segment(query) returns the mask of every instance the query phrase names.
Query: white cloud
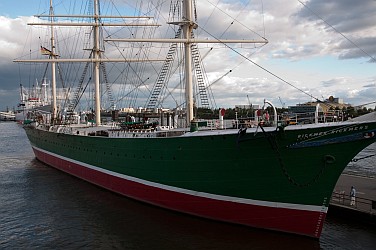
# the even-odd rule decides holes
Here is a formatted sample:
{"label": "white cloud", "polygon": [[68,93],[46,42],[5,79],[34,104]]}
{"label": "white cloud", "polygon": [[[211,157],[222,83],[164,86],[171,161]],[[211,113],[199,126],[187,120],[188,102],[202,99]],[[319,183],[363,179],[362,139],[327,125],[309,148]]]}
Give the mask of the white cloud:
{"label": "white cloud", "polygon": [[[373,19],[376,14],[376,6],[374,0],[337,0],[333,1],[319,0],[306,1],[307,6],[357,45],[359,49],[297,1],[249,1],[247,5],[242,1],[211,1],[196,1],[201,10],[198,14],[199,22],[199,36],[205,38],[210,34],[218,38],[257,38],[257,34],[264,36],[263,32],[270,43],[261,48],[251,49],[253,45],[231,45],[237,51],[249,56],[251,60],[259,64],[295,86],[320,99],[333,95],[358,105],[363,102],[374,101],[376,74],[368,62],[373,61],[367,54],[375,57],[376,45],[376,24]],[[206,70],[208,74],[209,83],[215,81],[230,70],[232,72],[212,86],[218,105],[227,107],[238,104],[248,103],[247,96],[255,103],[261,103],[265,97],[280,106],[279,98],[288,105],[310,101],[311,98],[274,77],[238,55],[234,51],[222,50],[225,46],[216,44],[204,60]],[[0,66],[0,90],[16,90],[20,81],[20,66],[12,63],[12,59],[22,56],[28,57],[31,49],[33,58],[39,56],[39,43],[48,44],[48,39],[42,35],[44,28],[33,28],[32,33],[26,23],[36,18],[28,17],[11,18],[0,15]],[[59,46],[63,54],[76,40],[72,39],[68,44],[66,39]],[[154,57],[164,58],[157,46],[149,53]],[[143,79],[156,74],[157,68],[144,72]],[[205,46],[201,45],[203,56],[212,45]],[[9,104],[0,99],[0,110]],[[21,79],[26,79],[27,67],[23,67],[21,73],[26,75]],[[159,18],[158,23],[163,24],[168,19],[166,14],[165,19]],[[35,46],[25,45],[26,40],[32,41]],[[164,31],[157,31],[159,37],[164,36]],[[109,54],[116,57],[118,53],[114,50]],[[355,63],[354,70],[346,62]],[[107,44],[105,49],[110,50],[111,46]],[[144,86],[143,95],[148,93]],[[59,39],[65,34],[59,32]],[[125,77],[122,81],[129,81]]]}

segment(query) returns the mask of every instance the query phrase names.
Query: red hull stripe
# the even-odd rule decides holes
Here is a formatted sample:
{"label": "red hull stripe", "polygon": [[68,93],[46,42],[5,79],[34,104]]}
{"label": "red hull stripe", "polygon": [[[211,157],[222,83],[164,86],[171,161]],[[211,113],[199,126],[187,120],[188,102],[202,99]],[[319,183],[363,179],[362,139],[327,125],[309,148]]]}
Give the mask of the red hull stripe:
{"label": "red hull stripe", "polygon": [[259,201],[234,197],[216,195],[189,190],[163,185],[116,173],[90,165],[63,157],[33,146],[34,153],[38,159],[56,168],[85,180],[117,193],[145,202],[166,208],[178,211],[212,219],[263,228],[306,235],[317,238],[320,236],[323,224],[327,211],[327,207],[301,205],[282,203]]}

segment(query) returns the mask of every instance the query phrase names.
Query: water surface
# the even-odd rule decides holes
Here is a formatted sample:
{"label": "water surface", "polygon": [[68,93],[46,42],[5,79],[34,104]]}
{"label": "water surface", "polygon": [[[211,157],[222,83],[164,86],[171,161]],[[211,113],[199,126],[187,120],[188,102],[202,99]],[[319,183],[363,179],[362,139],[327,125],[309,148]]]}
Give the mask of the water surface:
{"label": "water surface", "polygon": [[[138,202],[112,193],[47,166],[35,159],[23,129],[15,123],[0,123],[0,245],[0,249],[136,249],[275,249],[373,249],[376,244],[376,229],[367,225],[359,224],[336,218],[327,218],[320,240],[287,234],[212,221],[165,210]],[[358,165],[351,170],[362,171]]]}

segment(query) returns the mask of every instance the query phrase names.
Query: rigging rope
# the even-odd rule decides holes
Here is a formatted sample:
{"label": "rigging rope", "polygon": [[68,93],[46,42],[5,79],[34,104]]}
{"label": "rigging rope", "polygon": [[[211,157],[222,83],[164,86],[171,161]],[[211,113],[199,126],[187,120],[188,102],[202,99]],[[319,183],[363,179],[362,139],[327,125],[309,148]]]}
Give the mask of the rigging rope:
{"label": "rigging rope", "polygon": [[212,16],[214,12],[214,9],[216,9],[216,6],[219,4],[220,0],[218,0],[217,4],[215,5],[211,4],[215,7],[210,14],[209,16],[208,14],[208,16],[205,23],[201,26],[203,27],[207,27],[206,26],[208,22]]}
{"label": "rigging rope", "polygon": [[[250,28],[245,25],[237,20],[237,19],[233,17],[221,9],[217,7],[218,4],[217,2],[217,5],[215,5],[209,1],[206,1],[212,5],[221,12],[229,17],[242,26],[251,32],[255,34],[260,37],[265,38],[259,34],[255,31],[250,29]],[[248,3],[244,6],[248,5],[249,1]],[[203,28],[202,26],[201,28]]]}
{"label": "rigging rope", "polygon": [[298,0],[297,1],[299,2],[312,13],[321,20],[327,25],[330,27],[344,38],[353,45],[360,50],[366,55],[371,58],[373,62],[376,62],[376,61],[375,57],[374,57],[368,53],[363,49],[361,48],[354,42],[345,35],[342,33],[340,31],[330,24],[320,16],[304,3],[302,1]]}
{"label": "rigging rope", "polygon": [[356,162],[360,160],[362,160],[368,158],[372,158],[370,157],[376,156],[376,154],[372,154],[374,155],[369,155],[364,157],[356,158],[352,159],[351,162]]}
{"label": "rigging rope", "polygon": [[233,20],[230,24],[225,30],[219,37],[219,38],[223,37],[223,36],[234,23],[240,15],[242,11],[243,10],[245,9],[250,2],[249,0],[245,5],[244,5],[242,10],[239,11],[238,15],[234,18],[233,19]]}
{"label": "rigging rope", "polygon": [[[246,60],[250,62],[261,69],[278,79],[292,87],[306,95],[316,100],[317,102],[322,103],[325,105],[322,101],[312,95],[297,87],[291,83],[279,76],[269,70],[252,60],[248,57],[242,54],[227,44],[221,41],[206,30],[203,29],[205,32],[217,40],[218,40],[218,42],[222,44]],[[263,45],[260,47],[264,46],[266,45]]]}

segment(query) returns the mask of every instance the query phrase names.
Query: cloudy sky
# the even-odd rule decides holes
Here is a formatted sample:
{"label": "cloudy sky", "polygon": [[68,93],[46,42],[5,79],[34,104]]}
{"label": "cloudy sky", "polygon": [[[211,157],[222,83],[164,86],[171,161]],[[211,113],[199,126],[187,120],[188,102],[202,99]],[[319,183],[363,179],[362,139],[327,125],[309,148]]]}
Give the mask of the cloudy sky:
{"label": "cloudy sky", "polygon": [[[250,45],[230,45],[234,49],[219,53],[219,48],[225,46],[216,46],[214,52],[210,52],[205,60],[205,67],[210,82],[222,78],[211,86],[216,99],[217,107],[232,107],[239,104],[248,104],[248,98],[251,103],[262,104],[263,99],[268,99],[278,106],[288,106],[313,100],[313,98],[326,99],[330,96],[342,98],[344,102],[359,105],[376,101],[376,0],[301,0],[258,0],[254,1],[244,0],[237,1],[229,0],[201,0],[197,5],[201,8],[198,14],[199,36],[206,37],[213,34],[216,39],[241,38],[244,34],[246,38],[258,39],[262,36],[269,40],[268,44],[254,48]],[[11,61],[18,58],[25,54],[26,40],[39,38],[28,38],[30,27],[26,25],[34,14],[48,13],[48,0],[0,0],[0,110],[16,107],[19,99],[19,83],[26,85],[28,68]],[[119,2],[130,2],[127,6],[135,5],[135,1],[116,0]],[[221,78],[228,70],[232,72]],[[59,4],[62,0],[53,1]],[[164,24],[161,18],[158,23]],[[55,13],[62,13],[61,9]]]}

